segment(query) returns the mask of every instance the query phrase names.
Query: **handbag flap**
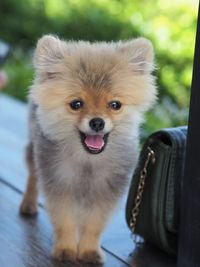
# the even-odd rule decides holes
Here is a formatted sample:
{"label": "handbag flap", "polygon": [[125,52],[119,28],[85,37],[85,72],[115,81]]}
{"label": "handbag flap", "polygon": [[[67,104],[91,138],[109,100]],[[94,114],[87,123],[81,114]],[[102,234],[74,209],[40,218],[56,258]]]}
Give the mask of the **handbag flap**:
{"label": "handbag flap", "polygon": [[183,173],[184,169],[185,153],[186,144],[187,128],[186,126],[182,126],[184,127],[169,128],[161,130],[157,132],[150,136],[150,140],[153,139],[159,139],[164,143],[170,146],[171,149],[167,183],[166,186],[166,204],[164,218],[166,228],[171,232],[177,233],[179,223],[180,207],[180,202]]}

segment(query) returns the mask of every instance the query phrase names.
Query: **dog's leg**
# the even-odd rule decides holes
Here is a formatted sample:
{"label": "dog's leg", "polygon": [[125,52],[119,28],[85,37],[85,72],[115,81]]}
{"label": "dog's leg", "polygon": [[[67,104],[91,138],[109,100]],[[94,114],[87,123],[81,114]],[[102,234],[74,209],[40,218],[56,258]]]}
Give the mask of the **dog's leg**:
{"label": "dog's leg", "polygon": [[100,236],[105,226],[107,219],[105,215],[107,214],[102,215],[102,211],[98,209],[90,213],[90,214],[85,222],[81,232],[80,239],[80,241],[78,251],[78,256],[79,260],[86,263],[101,264],[104,262],[104,254],[100,246],[99,242]]}
{"label": "dog's leg", "polygon": [[60,261],[67,261],[72,262],[76,261],[77,255],[77,238],[76,225],[72,212],[71,213],[69,208],[68,210],[66,205],[67,201],[65,202],[66,198],[62,197],[61,197],[60,201],[56,200],[53,196],[49,196],[47,200],[48,208],[48,209],[54,229],[54,244],[52,254],[54,258]]}
{"label": "dog's leg", "polygon": [[37,181],[37,177],[36,177],[34,164],[33,157],[33,146],[31,143],[27,146],[26,155],[26,160],[28,168],[29,174],[26,191],[25,192],[22,202],[20,206],[20,213],[24,215],[35,215],[37,212],[37,200],[38,194]]}

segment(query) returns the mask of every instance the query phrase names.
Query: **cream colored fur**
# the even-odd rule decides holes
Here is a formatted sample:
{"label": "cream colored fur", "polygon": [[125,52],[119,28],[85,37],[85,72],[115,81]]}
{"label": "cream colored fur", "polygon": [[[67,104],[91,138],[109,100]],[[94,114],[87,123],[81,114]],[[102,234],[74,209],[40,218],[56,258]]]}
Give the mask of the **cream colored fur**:
{"label": "cream colored fur", "polygon": [[[134,39],[126,42],[109,43],[101,42],[97,43],[81,42],[66,42],[50,35],[41,38],[38,42],[34,57],[35,77],[30,93],[30,144],[32,156],[31,163],[35,168],[29,168],[30,172],[29,185],[21,207],[21,212],[33,214],[35,210],[30,210],[30,206],[36,207],[36,175],[40,182],[46,197],[47,207],[54,229],[54,242],[53,255],[56,259],[73,261],[78,260],[86,262],[99,263],[103,262],[103,255],[99,245],[99,239],[109,217],[116,205],[119,198],[123,193],[136,164],[138,155],[139,127],[143,120],[143,113],[151,107],[156,98],[156,91],[154,79],[152,73],[154,66],[153,57],[153,50],[151,42],[143,38]],[[104,135],[109,134],[108,140],[105,149],[100,153],[96,155],[88,153],[81,142],[79,131],[89,134],[94,134],[89,125],[90,120],[95,117],[101,117],[106,124],[100,134]],[[75,99],[81,99],[84,103],[83,108],[77,111],[70,109],[70,103]],[[120,101],[122,105],[119,110],[113,110],[109,108],[109,103],[114,100]]]}

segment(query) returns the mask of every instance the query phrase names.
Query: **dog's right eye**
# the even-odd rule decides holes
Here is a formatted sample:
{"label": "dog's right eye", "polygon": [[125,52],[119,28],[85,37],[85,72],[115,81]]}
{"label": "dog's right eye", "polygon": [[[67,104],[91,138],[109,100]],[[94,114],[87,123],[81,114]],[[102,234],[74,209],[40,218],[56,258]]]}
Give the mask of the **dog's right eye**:
{"label": "dog's right eye", "polygon": [[72,100],[74,101],[70,102],[70,104],[69,104],[72,110],[78,110],[83,107],[83,103],[84,105],[83,101],[79,100]]}

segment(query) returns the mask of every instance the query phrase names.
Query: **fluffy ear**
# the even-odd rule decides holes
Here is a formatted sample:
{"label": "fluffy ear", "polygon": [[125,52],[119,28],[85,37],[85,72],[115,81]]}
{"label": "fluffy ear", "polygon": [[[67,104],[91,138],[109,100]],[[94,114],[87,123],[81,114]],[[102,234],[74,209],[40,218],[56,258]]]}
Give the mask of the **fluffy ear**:
{"label": "fluffy ear", "polygon": [[60,71],[63,68],[61,67],[65,57],[67,48],[66,43],[55,37],[51,35],[45,35],[38,41],[34,56],[34,60],[33,61],[35,69],[36,69],[36,73],[40,75],[40,76],[43,75],[43,78],[50,79],[54,78]]}
{"label": "fluffy ear", "polygon": [[137,73],[142,74],[148,73],[152,71],[154,67],[154,55],[152,43],[148,40],[144,38],[138,38],[121,44],[119,47],[120,52],[125,56],[130,63],[131,68],[132,66],[133,71]]}

